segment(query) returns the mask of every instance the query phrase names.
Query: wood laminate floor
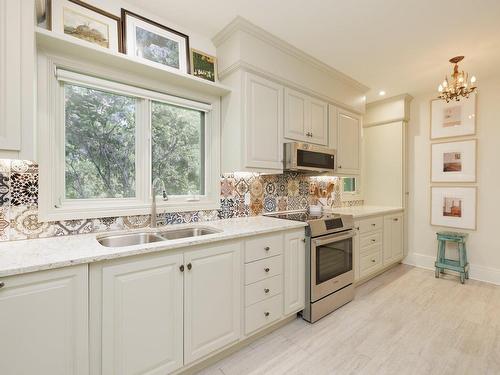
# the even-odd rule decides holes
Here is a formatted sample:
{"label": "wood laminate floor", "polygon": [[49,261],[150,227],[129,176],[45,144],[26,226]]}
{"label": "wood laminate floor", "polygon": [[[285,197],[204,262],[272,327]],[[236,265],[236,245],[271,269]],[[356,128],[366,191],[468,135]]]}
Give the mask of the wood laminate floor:
{"label": "wood laminate floor", "polygon": [[355,300],[311,326],[299,318],[199,373],[205,375],[286,374],[292,375],[353,374],[500,374],[500,286],[469,280],[462,286],[456,276],[448,275],[436,280],[432,271],[400,265],[357,288]]}

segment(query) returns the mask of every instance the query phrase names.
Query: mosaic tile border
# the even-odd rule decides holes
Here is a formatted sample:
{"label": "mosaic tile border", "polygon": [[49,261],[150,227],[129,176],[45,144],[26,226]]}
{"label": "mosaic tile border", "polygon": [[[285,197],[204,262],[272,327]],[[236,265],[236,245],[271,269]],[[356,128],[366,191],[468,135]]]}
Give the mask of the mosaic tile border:
{"label": "mosaic tile border", "polygon": [[[157,224],[164,225],[212,221],[227,218],[255,216],[270,212],[301,209],[308,209],[310,204],[320,204],[333,207],[348,207],[362,205],[363,200],[342,201],[342,185],[337,177],[310,177],[292,172],[278,175],[238,174],[224,174],[221,178],[221,205],[219,210],[208,210],[157,214]],[[150,215],[139,215],[131,216],[68,220],[52,222],[39,222],[38,217],[38,164],[29,161],[0,159],[0,241],[18,240],[89,233],[97,233],[118,230],[144,228],[150,225]]]}

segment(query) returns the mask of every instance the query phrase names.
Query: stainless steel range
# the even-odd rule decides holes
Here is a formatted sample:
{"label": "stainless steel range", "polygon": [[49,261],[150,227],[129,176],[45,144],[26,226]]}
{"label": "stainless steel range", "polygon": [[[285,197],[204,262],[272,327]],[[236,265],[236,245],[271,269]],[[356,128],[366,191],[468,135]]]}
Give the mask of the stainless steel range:
{"label": "stainless steel range", "polygon": [[306,228],[306,303],[302,318],[312,323],[352,300],[354,296],[353,248],[354,226],[352,215],[342,215],[328,214],[321,216],[312,216],[304,211],[289,211],[266,216],[292,220],[304,221],[310,224]]}

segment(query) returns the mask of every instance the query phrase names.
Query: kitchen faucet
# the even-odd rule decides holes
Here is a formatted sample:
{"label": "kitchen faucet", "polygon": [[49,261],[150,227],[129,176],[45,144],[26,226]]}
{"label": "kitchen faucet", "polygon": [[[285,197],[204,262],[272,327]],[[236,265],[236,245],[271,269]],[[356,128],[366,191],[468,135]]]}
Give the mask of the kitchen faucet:
{"label": "kitchen faucet", "polygon": [[168,196],[164,182],[159,178],[155,178],[152,182],[152,188],[151,186],[152,194],[151,216],[151,227],[156,229],[157,225],[157,220],[156,216],[157,214],[156,195],[156,191],[155,187],[160,183],[160,187],[162,191],[163,200],[166,201],[168,200]]}

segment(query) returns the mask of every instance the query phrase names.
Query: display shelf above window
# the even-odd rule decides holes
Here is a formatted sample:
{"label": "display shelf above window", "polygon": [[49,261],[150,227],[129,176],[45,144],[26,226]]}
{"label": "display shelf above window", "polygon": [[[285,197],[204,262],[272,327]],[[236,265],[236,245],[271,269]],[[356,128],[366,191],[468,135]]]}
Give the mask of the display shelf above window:
{"label": "display shelf above window", "polygon": [[133,74],[159,82],[184,88],[197,93],[218,96],[224,96],[231,92],[230,88],[221,84],[208,81],[188,74],[176,72],[157,66],[150,65],[143,62],[138,59],[119,53],[111,51],[65,35],[58,34],[37,26],[36,31],[36,42],[39,49],[52,52],[64,57],[84,59],[90,62],[119,67],[120,71]]}

